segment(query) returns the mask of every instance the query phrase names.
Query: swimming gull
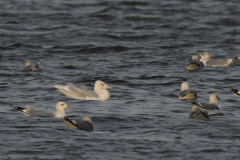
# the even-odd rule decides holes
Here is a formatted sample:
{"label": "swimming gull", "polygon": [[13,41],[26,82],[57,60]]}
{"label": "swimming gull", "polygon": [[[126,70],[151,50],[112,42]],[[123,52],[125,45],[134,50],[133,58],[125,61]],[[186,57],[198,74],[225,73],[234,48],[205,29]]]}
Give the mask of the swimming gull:
{"label": "swimming gull", "polygon": [[197,55],[193,55],[192,58],[186,66],[185,65],[186,70],[194,70],[201,69],[205,66],[204,65],[201,61],[198,60],[198,56]]}
{"label": "swimming gull", "polygon": [[32,117],[32,116],[49,117],[63,118],[65,115],[65,109],[68,108],[72,108],[69,106],[64,102],[61,102],[61,101],[56,104],[56,111],[52,113],[46,113],[38,111],[35,110],[31,108],[27,105],[27,107],[25,108],[13,105],[11,105],[11,106],[27,116]]}
{"label": "swimming gull", "polygon": [[189,89],[189,84],[186,82],[182,82],[181,85],[181,90],[180,94],[179,99],[184,100],[195,100],[197,99],[197,95],[195,91],[191,89]]}
{"label": "swimming gull", "polygon": [[218,106],[218,99],[220,99],[215,93],[211,93],[213,94],[210,94],[209,99],[209,104],[203,103],[198,103],[198,105],[205,109],[208,113],[210,115],[216,114],[220,114],[221,112],[221,108],[219,104]]}
{"label": "swimming gull", "polygon": [[2,55],[0,55],[0,63],[2,60]]}
{"label": "swimming gull", "polygon": [[67,126],[68,127],[72,129],[77,129],[85,131],[93,131],[94,129],[94,127],[90,116],[84,116],[82,121],[74,120],[72,120],[66,117],[64,117],[64,121]]}
{"label": "swimming gull", "polygon": [[110,96],[110,94],[108,90],[106,89],[112,89],[112,87],[106,85],[103,81],[98,80],[95,82],[94,91],[90,90],[84,90],[76,87],[72,84],[68,83],[68,85],[66,86],[62,86],[58,85],[52,86],[58,89],[58,91],[65,95],[65,96],[77,99],[90,100],[96,100],[105,101],[109,100]]}
{"label": "swimming gull", "polygon": [[36,63],[38,64],[32,65],[32,62],[28,61],[26,63],[25,61],[24,69],[25,71],[29,70],[27,71],[31,70],[34,71],[38,71],[41,69],[39,68],[40,62]]}
{"label": "swimming gull", "polygon": [[189,119],[201,120],[204,119],[202,120],[206,119],[210,119],[208,114],[203,106],[202,106],[195,102],[192,102],[192,107],[191,111],[189,115]]}
{"label": "swimming gull", "polygon": [[229,66],[234,63],[238,60],[240,59],[240,57],[236,57],[232,59],[214,59],[210,58],[210,56],[208,52],[204,52],[200,55],[199,56],[201,57],[200,61],[204,63],[204,66],[214,66],[212,67],[217,66]]}
{"label": "swimming gull", "polygon": [[240,91],[236,89],[230,88],[228,88],[231,92],[239,97],[240,97]]}

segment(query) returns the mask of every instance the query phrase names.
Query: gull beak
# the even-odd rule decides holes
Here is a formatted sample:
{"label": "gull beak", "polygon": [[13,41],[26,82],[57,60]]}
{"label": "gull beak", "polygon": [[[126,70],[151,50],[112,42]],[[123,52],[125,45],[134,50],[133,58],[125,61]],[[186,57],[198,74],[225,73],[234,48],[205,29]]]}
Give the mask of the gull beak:
{"label": "gull beak", "polygon": [[67,106],[67,108],[72,108],[69,106]]}
{"label": "gull beak", "polygon": [[112,89],[112,87],[110,86],[105,87],[108,89]]}

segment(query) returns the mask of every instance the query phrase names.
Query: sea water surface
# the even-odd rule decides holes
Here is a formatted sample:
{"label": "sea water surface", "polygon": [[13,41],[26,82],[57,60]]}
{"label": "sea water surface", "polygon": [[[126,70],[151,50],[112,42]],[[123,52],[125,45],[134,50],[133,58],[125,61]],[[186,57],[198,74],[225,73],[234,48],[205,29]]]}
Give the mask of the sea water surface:
{"label": "sea water surface", "polygon": [[[42,0],[9,0],[0,2],[0,54],[4,55],[0,67],[0,159],[15,159],[19,160],[34,159],[50,160],[55,159],[94,159],[99,160],[128,159],[135,160],[160,159],[240,159],[240,98],[232,94],[226,87],[240,89],[239,62],[230,67],[207,67],[197,71],[186,71],[184,67],[192,56],[206,51],[216,58],[233,58],[240,55],[240,9],[240,2],[233,0],[228,1],[218,0],[139,0]],[[37,110],[47,112],[54,112],[56,103],[61,100],[65,102],[73,108],[65,110],[70,119],[81,118],[85,115],[91,115],[95,128],[94,132],[86,132],[67,128],[62,119],[53,118],[27,117],[10,107],[10,103],[24,107],[28,105]],[[198,93],[198,101],[208,103],[208,98],[211,93],[215,93],[221,98],[219,102],[222,108],[223,116],[212,116],[210,120],[204,121],[197,121],[188,119],[192,103],[179,100],[180,84],[185,81],[189,82],[190,87]],[[101,80],[112,87],[110,100],[105,102],[97,101],[87,101],[68,98],[58,92],[52,86],[57,84],[64,85],[71,83],[78,87],[86,89],[93,89],[96,80]],[[41,62],[41,72],[29,72],[23,71],[24,61]]]}

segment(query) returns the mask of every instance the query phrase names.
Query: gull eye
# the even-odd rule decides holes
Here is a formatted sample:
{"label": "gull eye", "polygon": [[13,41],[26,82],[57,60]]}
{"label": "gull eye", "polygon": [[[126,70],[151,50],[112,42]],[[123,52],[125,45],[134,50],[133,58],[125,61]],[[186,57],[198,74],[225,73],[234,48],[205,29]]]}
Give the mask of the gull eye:
{"label": "gull eye", "polygon": [[64,104],[60,104],[63,106],[64,106]]}

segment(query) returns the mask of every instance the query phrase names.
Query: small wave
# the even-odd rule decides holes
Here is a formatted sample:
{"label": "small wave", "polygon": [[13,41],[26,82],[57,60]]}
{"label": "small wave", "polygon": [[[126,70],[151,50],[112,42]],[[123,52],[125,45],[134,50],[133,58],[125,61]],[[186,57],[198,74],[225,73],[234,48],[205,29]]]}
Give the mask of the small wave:
{"label": "small wave", "polygon": [[15,44],[11,44],[5,47],[6,48],[29,48],[40,49],[43,47],[39,46],[35,45],[36,46],[32,45],[25,44],[19,43],[13,43]]}

